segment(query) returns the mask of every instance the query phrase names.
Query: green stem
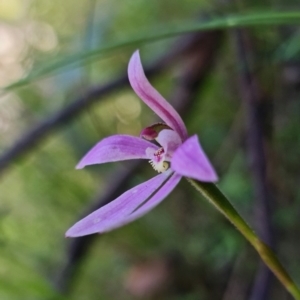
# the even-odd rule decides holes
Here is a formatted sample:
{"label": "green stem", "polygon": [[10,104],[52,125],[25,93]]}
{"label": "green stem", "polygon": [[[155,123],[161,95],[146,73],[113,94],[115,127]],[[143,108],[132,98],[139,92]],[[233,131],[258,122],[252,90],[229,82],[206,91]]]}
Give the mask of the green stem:
{"label": "green stem", "polygon": [[187,178],[187,179],[197,191],[198,191],[211,203],[238,229],[256,250],[264,262],[270,269],[284,286],[293,296],[296,300],[300,300],[300,291],[280,262],[272,250],[265,243],[261,241],[247,223],[243,219],[229,201],[215,185],[211,183],[206,183]]}

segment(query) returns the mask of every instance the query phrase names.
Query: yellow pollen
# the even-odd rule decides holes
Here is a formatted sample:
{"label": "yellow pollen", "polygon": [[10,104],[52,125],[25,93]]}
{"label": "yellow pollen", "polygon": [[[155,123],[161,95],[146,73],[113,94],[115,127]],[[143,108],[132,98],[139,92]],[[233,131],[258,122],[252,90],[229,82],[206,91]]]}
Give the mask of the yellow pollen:
{"label": "yellow pollen", "polygon": [[167,161],[155,162],[152,160],[149,161],[149,162],[152,166],[154,170],[155,170],[159,173],[161,173],[169,169],[170,164]]}

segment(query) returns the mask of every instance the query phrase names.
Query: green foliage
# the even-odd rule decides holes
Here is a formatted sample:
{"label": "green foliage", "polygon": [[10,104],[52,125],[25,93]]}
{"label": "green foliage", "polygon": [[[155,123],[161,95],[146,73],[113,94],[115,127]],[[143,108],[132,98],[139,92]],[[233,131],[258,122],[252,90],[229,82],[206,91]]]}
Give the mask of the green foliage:
{"label": "green foliage", "polygon": [[227,17],[215,17],[211,20],[193,23],[171,24],[163,24],[163,28],[148,29],[137,37],[130,37],[120,42],[118,41],[90,51],[85,51],[78,54],[69,55],[66,57],[56,59],[51,63],[32,70],[27,77],[3,88],[6,90],[10,90],[24,85],[65,68],[71,68],[76,67],[83,62],[92,62],[96,59],[98,60],[100,55],[111,52],[117,49],[162,39],[164,39],[192,32],[219,29],[237,28],[244,27],[268,25],[275,25],[300,23],[300,13],[296,12],[266,12],[264,13],[253,13],[242,15],[235,15]]}

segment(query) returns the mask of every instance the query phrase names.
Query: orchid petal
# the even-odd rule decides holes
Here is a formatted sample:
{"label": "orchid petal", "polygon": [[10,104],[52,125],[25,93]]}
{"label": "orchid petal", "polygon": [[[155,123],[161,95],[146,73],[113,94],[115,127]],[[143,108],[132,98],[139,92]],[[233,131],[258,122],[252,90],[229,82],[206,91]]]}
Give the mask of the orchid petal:
{"label": "orchid petal", "polygon": [[177,174],[173,174],[173,176],[169,179],[167,181],[157,192],[157,193],[150,198],[147,202],[131,214],[125,216],[117,221],[108,222],[105,226],[105,230],[101,232],[105,232],[110,231],[125,225],[136,220],[137,219],[143,216],[153,209],[163,201],[172,191],[177,185],[182,177],[183,176],[181,176]]}
{"label": "orchid petal", "polygon": [[217,175],[214,169],[209,161],[200,144],[196,134],[185,141],[174,153],[171,162],[171,167],[174,171],[183,176],[189,177],[200,181],[209,182],[216,182],[218,179]]}
{"label": "orchid petal", "polygon": [[158,190],[156,194],[151,197],[147,202],[131,214],[128,216],[124,218],[117,223],[111,224],[109,226],[109,230],[112,230],[125,225],[143,216],[153,209],[163,201],[172,191],[177,185],[178,184],[182,177],[181,175],[174,173],[172,177]]}
{"label": "orchid petal", "polygon": [[146,153],[146,149],[150,147],[155,150],[159,148],[157,146],[147,141],[137,137],[126,135],[116,135],[105,138],[98,143],[83,157],[76,167],[78,169],[84,168],[87,165],[98,164],[117,161],[135,159],[149,159]]}
{"label": "orchid petal", "polygon": [[155,149],[151,148],[147,148],[146,151],[147,156],[149,159],[150,160],[155,160],[153,161],[158,162],[165,158],[164,152],[162,155],[155,155],[157,151]]}
{"label": "orchid petal", "polygon": [[97,210],[78,222],[69,229],[66,233],[66,237],[74,237],[86,235],[96,233],[100,233],[111,230],[109,229],[113,224],[117,224],[136,209],[146,200],[169,178],[171,171],[169,170],[129,190],[123,194],[113,201]]}
{"label": "orchid petal", "polygon": [[135,92],[144,102],[147,105],[169,126],[177,132],[178,132],[180,136],[184,141],[187,137],[187,130],[182,119],[176,111],[159,93],[156,89],[154,89],[147,79],[144,73],[139,54],[139,51],[136,51],[132,56],[129,63],[128,70],[128,74],[130,83],[132,87]]}
{"label": "orchid petal", "polygon": [[164,149],[164,151],[170,155],[174,154],[173,153],[182,143],[181,139],[177,132],[176,132],[173,130],[163,129],[158,135],[156,139],[156,140]]}

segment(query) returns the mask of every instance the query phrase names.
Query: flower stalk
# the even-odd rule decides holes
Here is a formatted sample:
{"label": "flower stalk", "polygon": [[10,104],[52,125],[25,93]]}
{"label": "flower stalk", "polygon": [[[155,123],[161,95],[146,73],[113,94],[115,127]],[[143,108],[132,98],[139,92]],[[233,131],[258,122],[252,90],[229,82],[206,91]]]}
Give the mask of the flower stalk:
{"label": "flower stalk", "polygon": [[263,241],[262,242],[251,228],[244,220],[222,192],[218,188],[215,184],[211,183],[201,182],[193,179],[187,178],[191,185],[198,191],[230,221],[242,234],[250,243],[256,250],[263,261],[275,275],[283,285],[286,289],[296,300],[300,300],[300,291],[294,282],[280,262],[270,247],[266,245]]}

